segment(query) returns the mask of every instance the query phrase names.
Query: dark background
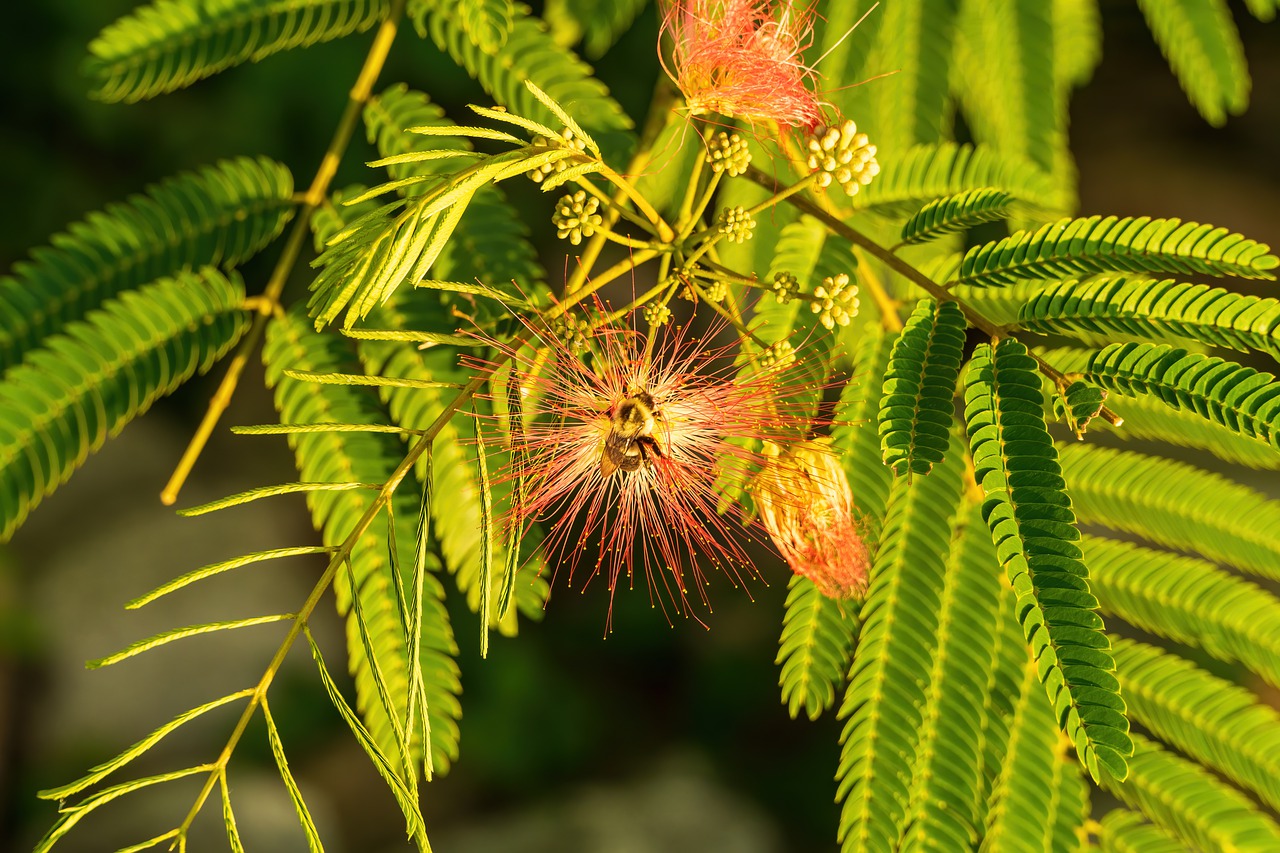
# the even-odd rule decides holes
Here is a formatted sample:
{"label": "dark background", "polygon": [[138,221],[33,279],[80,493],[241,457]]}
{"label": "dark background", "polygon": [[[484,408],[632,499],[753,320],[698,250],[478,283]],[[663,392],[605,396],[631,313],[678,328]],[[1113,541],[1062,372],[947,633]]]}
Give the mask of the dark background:
{"label": "dark background", "polygon": [[[604,639],[604,590],[556,594],[542,624],[526,624],[519,642],[496,641],[487,661],[479,660],[474,616],[455,612],[465,690],[461,764],[424,794],[433,843],[438,851],[833,850],[836,721],[791,721],[779,702],[774,658],[786,577],[772,564],[751,594],[717,583],[707,630],[690,621],[669,626],[641,589],[619,597],[615,632]],[[125,612],[123,602],[183,571],[250,550],[312,541],[302,502],[283,499],[197,520],[180,520],[156,498],[222,373],[192,382],[114,439],[35,513],[0,557],[0,851],[28,849],[56,816],[34,791],[73,779],[181,711],[257,681],[279,634],[265,627],[189,640],[102,671],[84,672],[82,662],[177,625],[294,609],[319,567],[299,560],[244,569],[139,612]],[[128,0],[48,0],[11,5],[0,33],[0,188],[0,270],[8,268],[66,224],[169,175],[238,154],[264,154],[288,163],[305,188],[335,125],[371,37],[364,35],[240,67],[170,96],[132,106],[92,103],[77,69],[93,34],[134,5]],[[1220,129],[1209,128],[1187,103],[1131,2],[1103,2],[1105,42],[1102,65],[1073,102],[1071,136],[1080,171],[1081,212],[1183,217],[1225,226],[1266,242],[1280,244],[1280,23],[1262,26],[1234,2],[1254,80],[1251,111]],[[402,850],[402,823],[395,805],[323,695],[304,650],[288,662],[271,699],[294,768],[331,851]],[[251,730],[232,764],[233,796],[250,851],[306,849],[259,728]],[[295,476],[283,439],[232,437],[221,428],[179,502],[186,505]],[[72,833],[60,849],[97,851],[132,843],[173,826],[190,805],[195,788],[178,783],[119,801]],[[403,80],[429,91],[457,117],[460,104],[490,100],[431,45],[405,30],[381,81]],[[600,64],[600,74],[633,117],[641,115],[655,79],[653,8]],[[173,737],[120,779],[213,760],[233,718],[216,714]],[[223,424],[271,422],[275,418],[255,360]],[[193,850],[224,849],[216,800],[210,802]],[[334,185],[367,179],[368,146],[358,137]],[[318,625],[334,670],[340,670],[341,628],[327,606]],[[244,269],[251,291],[265,282],[276,247]],[[551,233],[545,215],[533,224],[541,237]],[[548,259],[563,257],[561,246],[542,245]]]}

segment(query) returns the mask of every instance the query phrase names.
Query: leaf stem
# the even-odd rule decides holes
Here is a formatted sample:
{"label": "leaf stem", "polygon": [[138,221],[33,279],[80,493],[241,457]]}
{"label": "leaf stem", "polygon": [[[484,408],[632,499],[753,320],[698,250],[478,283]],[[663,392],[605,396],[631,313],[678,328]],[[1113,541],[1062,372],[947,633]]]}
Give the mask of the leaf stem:
{"label": "leaf stem", "polygon": [[258,313],[232,359],[222,381],[210,400],[207,411],[160,495],[162,504],[173,505],[221,417],[228,407],[250,358],[262,339],[267,321],[276,311],[286,283],[296,264],[309,229],[311,216],[322,203],[360,118],[361,113],[371,96],[373,86],[381,72],[397,33],[407,0],[394,0],[374,39],[361,71],[349,94],[348,102],[330,143],[304,197],[285,245],[258,303]]}

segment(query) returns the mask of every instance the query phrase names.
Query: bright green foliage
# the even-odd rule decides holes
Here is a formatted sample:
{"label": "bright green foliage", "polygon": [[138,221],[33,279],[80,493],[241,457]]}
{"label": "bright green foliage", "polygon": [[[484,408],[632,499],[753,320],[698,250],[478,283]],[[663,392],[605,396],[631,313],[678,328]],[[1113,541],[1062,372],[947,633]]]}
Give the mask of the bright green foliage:
{"label": "bright green foliage", "polygon": [[907,216],[916,212],[924,205],[941,197],[979,189],[994,189],[1035,206],[1053,208],[1053,188],[1047,177],[1029,163],[1001,154],[991,147],[944,143],[915,146],[900,154],[891,150],[876,154],[882,165],[882,175],[851,199],[855,208],[867,208],[887,216]]}
{"label": "bright green foliage", "polygon": [[237,277],[229,279],[210,267],[197,274],[185,273],[124,293],[63,327],[61,332],[44,339],[41,347],[26,351],[23,362],[7,371],[0,382],[0,540],[7,540],[33,507],[65,481],[76,467],[133,419],[198,372],[203,373],[240,338],[246,328],[243,285]]}
{"label": "bright green foliage", "polygon": [[1163,545],[1200,554],[1267,578],[1280,578],[1280,543],[1271,532],[1280,529],[1280,505],[1251,489],[1180,462],[1084,444],[1061,446],[1059,455],[1081,520],[1134,534]]}
{"label": "bright green foliage", "polygon": [[454,4],[453,11],[467,35],[475,45],[488,54],[496,55],[505,45],[514,25],[515,8],[511,0],[461,0]]}
{"label": "bright green foliage", "polygon": [[892,472],[882,463],[881,446],[875,419],[879,407],[882,385],[878,380],[887,370],[894,338],[874,327],[862,338],[855,353],[851,378],[842,391],[832,427],[833,446],[840,452],[843,466],[848,477],[856,509],[878,529],[884,517],[893,480]]}
{"label": "bright green foliage", "polygon": [[921,300],[894,344],[884,382],[878,418],[884,461],[897,475],[928,474],[934,464],[941,462],[948,445],[954,419],[954,396],[960,370],[966,322],[963,313],[954,301]]}
{"label": "bright green foliage", "polygon": [[1230,275],[1253,279],[1275,279],[1273,271],[1280,259],[1271,254],[1268,246],[1221,228],[1178,220],[1141,217],[1092,216],[1078,219],[1062,219],[1031,231],[1020,231],[999,241],[974,247],[965,254],[957,282],[977,286],[1007,285],[1023,279],[1055,278],[1114,271]]}
{"label": "bright green foliage", "polygon": [[308,46],[366,30],[385,16],[390,0],[157,0],[108,26],[89,46],[90,55],[85,72],[98,83],[94,95],[105,101],[130,103],[177,90],[236,65],[257,61],[281,51]]}
{"label": "bright green foliage", "polygon": [[927,242],[942,235],[966,230],[976,225],[1005,218],[1014,199],[1009,193],[996,189],[985,187],[930,201],[902,225],[902,241],[907,244]]}
{"label": "bright green foliage", "polygon": [[266,158],[239,158],[170,178],[127,200],[92,214],[51,239],[51,246],[32,250],[32,261],[15,264],[14,275],[0,278],[0,371],[21,360],[23,352],[116,294],[188,268],[217,264],[229,269],[253,255],[278,234],[293,212],[293,182],[287,167]]}
{"label": "bright green foliage", "polygon": [[1131,395],[1150,394],[1175,409],[1189,409],[1238,434],[1259,440],[1280,451],[1280,385],[1272,374],[1257,371],[1243,365],[1165,345],[1128,343],[1109,346],[1091,357],[1086,370],[1092,380],[1114,391]]}
{"label": "bright green foliage", "polygon": [[1100,537],[1086,536],[1083,543],[1093,588],[1105,613],[1117,616],[1143,630],[1181,644],[1196,647],[1225,662],[1242,664],[1271,684],[1280,686],[1280,599],[1256,585],[1204,561]]}
{"label": "bright green foliage", "polygon": [[[1144,395],[1131,397],[1112,395],[1106,401],[1107,406],[1124,420],[1118,428],[1101,419],[1090,421],[1090,429],[1104,429],[1125,440],[1158,440],[1212,454],[1225,461],[1261,469],[1280,468],[1280,454],[1273,448],[1241,435],[1202,417],[1195,409],[1171,409],[1158,396]],[[1079,349],[1059,348],[1039,353],[1051,364],[1066,373],[1081,372],[1086,368],[1095,351]]]}
{"label": "bright green foliage", "polygon": [[[972,849],[979,837],[988,806],[984,793],[988,779],[999,771],[999,765],[989,766],[987,726],[992,722],[984,712],[983,703],[1006,684],[998,686],[992,675],[999,669],[1001,655],[1013,650],[1025,657],[1021,637],[1006,635],[993,642],[1003,622],[1012,622],[1011,603],[1001,578],[995,573],[995,551],[977,506],[973,508],[953,539],[941,596],[938,626],[938,646],[929,675],[921,741],[918,747],[907,823],[899,849],[906,851],[938,848]],[[1033,684],[1034,698],[1043,702],[1041,690]]]}
{"label": "bright green foliage", "polygon": [[1157,826],[1146,822],[1141,814],[1124,809],[1114,809],[1101,820],[1098,836],[1098,847],[1105,853],[1186,853],[1186,846]]}
{"label": "bright green foliage", "polygon": [[1138,0],[1138,4],[1156,40],[1192,104],[1209,123],[1218,126],[1225,125],[1228,115],[1241,115],[1248,106],[1250,82],[1240,37],[1232,18],[1226,0]]}
{"label": "bright green foliage", "polygon": [[[396,712],[403,717],[412,665],[423,667],[431,729],[433,766],[442,773],[457,756],[460,682],[454,656],[457,650],[443,603],[444,590],[431,572],[425,578],[423,633],[419,661],[410,663],[405,658],[406,641],[395,597],[392,563],[383,532],[385,525],[369,527],[352,551],[348,570],[340,571],[335,582],[339,614],[347,619],[349,667],[357,687],[357,705],[375,742],[386,756],[397,755],[392,722],[379,702],[373,673],[376,666],[397,702]],[[285,423],[384,423],[386,417],[369,391],[337,385],[318,385],[284,376],[283,370],[331,372],[352,367],[340,340],[312,332],[305,317],[291,316],[271,323],[264,353],[270,383],[275,386],[277,406]],[[378,483],[387,479],[400,457],[394,438],[381,434],[322,432],[289,436],[302,478],[309,481]],[[373,500],[368,491],[310,492],[307,502],[326,545],[340,545]],[[414,565],[412,548],[417,511],[412,491],[406,490],[394,502],[400,570],[406,572]],[[373,643],[373,657],[368,656],[360,637],[360,616]],[[353,594],[360,597],[359,614],[354,606]]]}
{"label": "bright green foliage", "polygon": [[928,679],[938,647],[940,604],[945,582],[947,554],[960,501],[960,455],[955,453],[929,477],[895,480],[872,569],[870,586],[862,612],[862,625],[840,715],[846,721],[841,738],[837,799],[842,802],[839,834],[844,853],[891,848],[898,839],[910,806],[913,767],[923,734]]}
{"label": "bright green foliage", "polygon": [[1243,688],[1205,672],[1188,661],[1139,642],[1117,638],[1114,649],[1118,670],[1132,716],[1156,735],[1255,794],[1274,810],[1280,803],[1280,713]]}
{"label": "bright green foliage", "polygon": [[982,344],[971,359],[965,383],[966,415],[976,477],[984,493],[983,513],[996,544],[997,553],[1015,591],[1019,616],[1041,679],[1062,728],[1074,744],[1081,761],[1096,781],[1102,774],[1125,778],[1125,757],[1130,751],[1124,708],[1113,674],[1114,666],[1078,546],[1079,535],[1056,454],[1043,419],[1044,406],[1036,366],[1021,343],[1006,338],[993,349]]}
{"label": "bright green foliage", "polygon": [[476,48],[455,16],[452,0],[423,0],[416,20],[420,33],[431,38],[441,50],[445,50],[476,79],[496,101],[516,114],[556,127],[558,123],[553,114],[528,91],[525,80],[531,81],[578,119],[584,129],[598,140],[607,159],[617,159],[633,145],[631,130],[633,122],[609,95],[606,87],[593,77],[591,69],[572,53],[557,45],[545,31],[545,26],[522,5],[515,6],[514,23],[500,60]]}
{"label": "bright green foliage", "polygon": [[1268,22],[1274,19],[1278,10],[1280,10],[1280,4],[1275,0],[1245,0],[1245,5],[1252,14],[1260,20]]}
{"label": "bright green foliage", "polygon": [[1141,810],[1166,831],[1178,837],[1186,847],[1204,850],[1280,850],[1280,828],[1273,819],[1258,810],[1248,798],[1195,764],[1160,748],[1155,742],[1134,734],[1135,753],[1130,762],[1130,776],[1123,784],[1106,778],[1105,785],[1124,802]]}
{"label": "bright green foliage", "polygon": [[1038,332],[1091,332],[1110,337],[1120,334],[1149,338],[1177,337],[1245,351],[1252,349],[1280,356],[1280,300],[1233,293],[1223,289],[1135,275],[1103,275],[1081,282],[1073,279],[1048,284],[1018,311],[1017,325]]}
{"label": "bright green foliage", "polygon": [[1055,399],[1055,412],[1066,418],[1069,427],[1079,438],[1099,414],[1106,400],[1107,394],[1104,390],[1081,380],[1076,380],[1063,389],[1060,397]]}
{"label": "bright green foliage", "polygon": [[834,703],[837,690],[843,687],[858,626],[854,603],[832,600],[820,593],[811,580],[795,574],[790,580],[779,650],[776,661],[781,667],[782,700],[793,719],[803,709],[809,719],[815,720]]}

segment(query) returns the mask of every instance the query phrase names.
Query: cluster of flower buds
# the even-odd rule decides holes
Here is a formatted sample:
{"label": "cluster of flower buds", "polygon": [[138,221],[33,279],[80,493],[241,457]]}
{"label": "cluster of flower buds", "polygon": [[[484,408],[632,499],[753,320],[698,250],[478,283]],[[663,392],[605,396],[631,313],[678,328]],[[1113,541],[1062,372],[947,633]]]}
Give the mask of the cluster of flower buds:
{"label": "cluster of flower buds", "polygon": [[737,133],[730,134],[722,130],[707,141],[706,161],[715,173],[725,172],[730,176],[739,176],[745,173],[751,161],[751,155],[747,142]]}
{"label": "cluster of flower buds", "polygon": [[717,222],[717,231],[725,236],[727,240],[740,244],[751,238],[756,224],[754,217],[743,206],[735,206],[720,210]]}
{"label": "cluster of flower buds", "polygon": [[579,245],[584,237],[591,237],[602,224],[604,219],[599,212],[600,200],[593,196],[588,197],[583,189],[572,194],[561,197],[551,220],[557,229],[557,236],[562,239],[567,237],[573,245]]}
{"label": "cluster of flower buds", "polygon": [[552,328],[553,333],[568,351],[575,354],[584,353],[588,347],[589,323],[571,312],[566,312],[554,321]]}
{"label": "cluster of flower buds", "polygon": [[861,187],[869,184],[880,171],[880,166],[875,158],[876,146],[870,143],[867,134],[857,132],[855,122],[846,119],[838,128],[824,125],[818,127],[808,136],[807,145],[809,153],[807,164],[811,172],[816,174],[818,186],[825,188],[834,182],[840,185],[848,196],[854,196]]}
{"label": "cluster of flower buds", "polygon": [[796,361],[794,349],[788,341],[784,340],[775,343],[768,347],[761,355],[759,359],[760,366],[766,370],[786,368]]}
{"label": "cluster of flower buds", "polygon": [[830,331],[837,325],[846,327],[858,311],[857,286],[851,282],[849,275],[841,273],[833,277],[825,277],[820,285],[814,290],[810,304],[812,312],[819,315],[819,322]]}
{"label": "cluster of flower buds", "polygon": [[780,271],[775,274],[771,288],[776,300],[780,304],[787,304],[797,294],[799,287],[799,279],[795,274],[787,271]]}
{"label": "cluster of flower buds", "polygon": [[[534,148],[565,148],[580,152],[586,152],[585,141],[576,137],[570,129],[565,128],[558,137],[535,136],[531,143]],[[566,160],[562,159],[551,163],[546,163],[529,171],[526,175],[536,183],[541,181],[555,172],[561,171],[569,165]]]}
{"label": "cluster of flower buds", "polygon": [[664,303],[652,302],[645,305],[643,309],[643,316],[645,321],[650,325],[654,327],[662,326],[670,322],[672,315],[670,308]]}

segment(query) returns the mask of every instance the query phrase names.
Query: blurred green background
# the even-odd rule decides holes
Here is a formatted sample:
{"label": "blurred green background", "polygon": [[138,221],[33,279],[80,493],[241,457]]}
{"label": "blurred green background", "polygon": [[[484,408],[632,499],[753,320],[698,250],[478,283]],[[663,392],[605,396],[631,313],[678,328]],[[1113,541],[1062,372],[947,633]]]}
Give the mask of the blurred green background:
{"label": "blurred green background", "polygon": [[[836,721],[791,721],[779,701],[773,662],[787,577],[776,559],[763,560],[764,583],[743,591],[716,577],[708,631],[691,621],[669,626],[641,587],[617,598],[614,633],[604,639],[604,587],[554,594],[542,624],[525,624],[519,640],[496,642],[487,661],[479,660],[474,617],[455,611],[465,692],[461,762],[424,793],[433,842],[439,851],[773,851],[834,850]],[[122,603],[179,572],[250,550],[313,541],[300,501],[282,500],[195,520],[180,520],[156,498],[221,375],[218,369],[159,405],[108,445],[37,511],[0,556],[0,850],[27,850],[56,817],[35,790],[68,781],[186,708],[253,683],[276,645],[272,627],[192,639],[103,671],[85,672],[83,662],[177,625],[294,609],[320,567],[299,560],[235,572],[146,611],[125,612]],[[130,107],[89,101],[78,68],[93,34],[135,5],[127,0],[47,0],[9,6],[0,35],[0,174],[7,201],[0,210],[0,267],[7,269],[64,225],[169,175],[226,157],[262,153],[287,163],[304,188],[327,144],[369,43],[369,34],[240,67],[177,94]],[[1280,25],[1262,26],[1235,4],[1254,80],[1252,109],[1223,129],[1208,128],[1188,105],[1131,2],[1103,0],[1105,53],[1093,81],[1072,103],[1072,144],[1079,162],[1082,212],[1183,217],[1220,224],[1276,246],[1280,237]],[[304,651],[291,657],[272,702],[294,768],[330,851],[404,850],[400,813],[327,701]],[[256,360],[180,502],[182,506],[295,476],[283,439],[231,437],[224,425],[275,420]],[[249,850],[304,850],[304,843],[260,732],[254,731],[232,763],[233,796]],[[171,827],[188,808],[195,788],[178,784],[123,800],[73,834],[60,849],[98,851],[137,841]],[[423,88],[459,118],[461,104],[490,100],[429,43],[405,29],[381,80]],[[641,117],[655,80],[653,7],[598,64],[599,73],[632,116]],[[142,761],[139,772],[157,772],[213,759],[232,720],[215,714],[172,738]],[[532,223],[550,270],[563,269],[564,246],[553,242],[548,207]],[[334,184],[368,180],[369,147],[358,138]],[[335,671],[342,632],[329,607],[318,625]],[[193,850],[225,849],[215,803]],[[250,289],[260,288],[276,255],[272,249],[244,269]],[[534,209],[538,194],[530,187],[516,196]],[[301,275],[291,286],[295,298],[306,291]]]}

